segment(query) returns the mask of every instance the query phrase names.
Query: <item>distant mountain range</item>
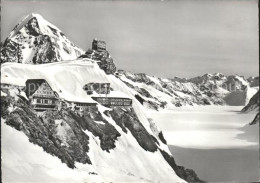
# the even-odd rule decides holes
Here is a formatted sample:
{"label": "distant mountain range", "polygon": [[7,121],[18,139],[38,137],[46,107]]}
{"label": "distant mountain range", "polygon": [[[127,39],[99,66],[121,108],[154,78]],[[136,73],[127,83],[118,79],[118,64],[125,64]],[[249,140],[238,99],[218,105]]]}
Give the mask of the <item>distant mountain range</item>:
{"label": "distant mountain range", "polygon": [[130,88],[132,92],[141,103],[148,108],[157,110],[165,108],[179,107],[185,105],[227,105],[242,106],[247,104],[252,96],[257,92],[259,86],[257,84],[259,77],[251,78],[248,80],[241,76],[236,75],[226,76],[220,73],[212,74],[207,74],[189,79],[173,78],[175,79],[161,78],[148,75],[144,73],[136,74],[118,69],[117,77],[122,81]]}

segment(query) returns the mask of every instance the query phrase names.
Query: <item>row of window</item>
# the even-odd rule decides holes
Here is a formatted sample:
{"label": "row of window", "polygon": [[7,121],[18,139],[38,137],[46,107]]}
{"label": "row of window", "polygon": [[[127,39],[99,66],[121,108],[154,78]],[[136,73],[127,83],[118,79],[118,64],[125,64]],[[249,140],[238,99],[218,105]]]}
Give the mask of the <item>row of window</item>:
{"label": "row of window", "polygon": [[118,102],[111,102],[111,105],[131,105],[131,102],[129,101],[122,101]]}
{"label": "row of window", "polygon": [[54,101],[49,99],[34,99],[34,103],[41,104],[54,104]]}
{"label": "row of window", "polygon": [[129,99],[110,99],[104,98],[101,98],[97,99],[98,102],[104,105],[114,105],[112,106],[120,105],[118,106],[123,105],[131,105],[131,100]]}
{"label": "row of window", "polygon": [[51,91],[37,91],[37,94],[42,94],[49,95],[53,95],[53,92]]}
{"label": "row of window", "polygon": [[89,106],[89,104],[83,103],[76,103],[77,106]]}

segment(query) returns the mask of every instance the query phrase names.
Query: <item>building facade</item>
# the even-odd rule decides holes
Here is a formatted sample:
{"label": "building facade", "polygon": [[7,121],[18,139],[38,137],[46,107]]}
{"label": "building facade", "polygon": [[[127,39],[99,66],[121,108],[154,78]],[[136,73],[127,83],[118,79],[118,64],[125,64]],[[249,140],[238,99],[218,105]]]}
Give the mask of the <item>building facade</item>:
{"label": "building facade", "polygon": [[45,79],[30,79],[26,81],[26,95],[32,107],[37,111],[53,110],[57,110],[58,105],[59,101],[59,98],[56,92],[55,93]]}
{"label": "building facade", "polygon": [[132,99],[126,98],[109,97],[92,97],[92,99],[103,105],[107,107],[120,106],[131,106],[132,104]]}
{"label": "building facade", "polygon": [[103,52],[101,51],[106,51],[106,42],[101,40],[99,40],[95,38],[92,43],[92,49],[98,51]]}
{"label": "building facade", "polygon": [[66,106],[72,109],[72,110],[81,111],[88,111],[92,109],[96,109],[97,107],[97,103],[93,103],[95,102],[91,103],[77,102],[65,101],[69,104]]}

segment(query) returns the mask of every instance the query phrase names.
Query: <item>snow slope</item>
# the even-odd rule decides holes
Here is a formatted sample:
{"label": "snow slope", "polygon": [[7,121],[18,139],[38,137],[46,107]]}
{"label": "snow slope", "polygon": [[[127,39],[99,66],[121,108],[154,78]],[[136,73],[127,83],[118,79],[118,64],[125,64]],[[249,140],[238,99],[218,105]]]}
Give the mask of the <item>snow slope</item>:
{"label": "snow slope", "polygon": [[[160,149],[170,154],[167,145],[161,142],[154,130],[154,126],[149,122],[145,113],[142,105],[137,101],[129,90],[128,87],[113,75],[106,75],[104,71],[100,69],[96,63],[89,60],[77,60],[72,62],[68,61],[39,65],[27,65],[16,63],[6,63],[2,65],[1,72],[1,82],[3,83],[21,86],[25,86],[25,81],[28,79],[46,79],[52,88],[54,90],[63,98],[74,100],[89,100],[88,97],[82,88],[87,82],[110,82],[112,88],[116,91],[121,92],[129,96],[133,99],[133,107],[140,121],[148,133],[155,136],[159,143],[158,145]],[[100,148],[100,142],[99,138],[95,136],[87,130],[85,132],[90,138],[90,150],[88,154],[92,163],[91,170],[86,165],[76,164],[77,169],[72,171],[86,171],[94,171],[103,178],[97,177],[98,180],[121,182],[123,181],[130,182],[144,181],[145,182],[186,182],[178,177],[159,151],[151,152],[145,150],[139,145],[134,137],[131,133],[124,133],[120,127],[115,122],[112,118],[102,114],[105,119],[116,128],[116,129],[121,135],[116,142],[116,147],[109,152],[105,151]],[[90,181],[92,181],[79,173],[79,175],[71,176],[71,179]],[[57,169],[58,175],[62,175],[62,167]],[[17,164],[12,164],[9,169],[16,168]],[[31,174],[30,170],[32,166],[29,162],[28,169]],[[59,180],[63,180],[63,177],[57,177],[53,176]],[[42,164],[44,161],[39,160],[38,164]],[[22,157],[13,156],[18,159],[22,159]],[[102,112],[102,107],[98,110]],[[38,175],[36,171],[34,175]],[[53,164],[48,166],[54,166]]]}
{"label": "snow slope", "polygon": [[26,65],[14,63],[8,63],[2,64],[1,73],[1,83],[11,84],[21,86],[25,86],[26,79],[44,79],[48,82],[52,89],[58,93],[60,97],[68,100],[75,101],[90,101],[89,97],[83,89],[82,89],[85,84],[92,82],[109,82],[111,86],[115,91],[119,91],[129,96],[133,99],[133,106],[137,114],[139,119],[141,119],[143,124],[150,133],[149,123],[146,116],[143,111],[143,106],[138,102],[125,84],[124,84],[113,75],[106,75],[104,71],[99,68],[96,62],[90,60],[82,59],[77,60],[60,62],[41,65]]}
{"label": "snow slope", "polygon": [[18,179],[21,182],[37,182],[41,179],[41,182],[58,182],[65,181],[63,182],[81,181],[86,180],[99,182],[104,181],[101,177],[97,175],[94,176],[88,173],[96,171],[93,168],[93,167],[87,164],[83,165],[78,163],[78,171],[69,168],[64,164],[56,157],[44,152],[42,148],[29,142],[26,135],[5,124],[3,119],[1,119],[1,137],[2,145],[1,143],[2,155],[2,178],[3,182],[17,182]]}

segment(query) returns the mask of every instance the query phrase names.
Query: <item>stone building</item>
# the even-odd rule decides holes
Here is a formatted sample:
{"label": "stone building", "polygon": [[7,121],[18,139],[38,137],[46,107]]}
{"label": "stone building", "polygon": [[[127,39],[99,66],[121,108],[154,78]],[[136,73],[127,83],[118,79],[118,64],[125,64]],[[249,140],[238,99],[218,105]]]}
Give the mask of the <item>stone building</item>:
{"label": "stone building", "polygon": [[92,45],[92,49],[98,51],[103,52],[101,51],[106,51],[106,42],[105,41],[99,40],[96,38],[94,40],[93,38]]}

